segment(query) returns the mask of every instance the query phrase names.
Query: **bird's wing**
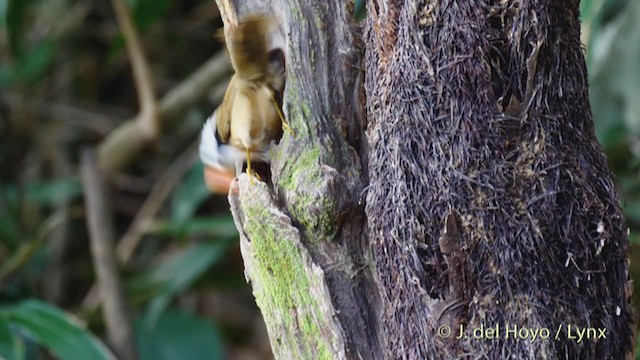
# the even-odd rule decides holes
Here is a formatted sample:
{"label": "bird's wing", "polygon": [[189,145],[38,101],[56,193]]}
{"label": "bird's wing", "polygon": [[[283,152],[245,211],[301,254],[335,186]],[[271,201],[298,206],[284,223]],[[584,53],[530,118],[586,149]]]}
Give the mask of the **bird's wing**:
{"label": "bird's wing", "polygon": [[231,117],[232,107],[236,96],[236,92],[234,84],[237,80],[236,79],[236,75],[234,75],[230,81],[230,83],[225,93],[224,99],[223,101],[215,112],[216,116],[216,128],[220,139],[222,143],[228,143],[229,141],[231,125]]}

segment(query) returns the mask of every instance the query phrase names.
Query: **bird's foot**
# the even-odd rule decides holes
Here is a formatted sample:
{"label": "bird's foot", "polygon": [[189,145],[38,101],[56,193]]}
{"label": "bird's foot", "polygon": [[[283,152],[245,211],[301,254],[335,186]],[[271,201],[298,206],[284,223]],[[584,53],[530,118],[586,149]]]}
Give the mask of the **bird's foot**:
{"label": "bird's foot", "polygon": [[290,132],[291,134],[294,138],[296,137],[296,133],[295,132],[283,118],[282,124],[284,129]]}
{"label": "bird's foot", "polygon": [[294,138],[296,137],[296,133],[295,132],[290,126],[285,119],[285,118],[277,102],[273,96],[272,95],[272,100],[275,108],[281,120],[282,126],[283,128],[291,133]]}
{"label": "bird's foot", "polygon": [[249,149],[247,147],[246,157],[247,155],[247,165],[246,172],[249,178],[250,182],[251,185],[255,185],[254,179],[257,179],[258,181],[262,181],[260,177],[257,172],[254,171],[251,166],[251,153]]}
{"label": "bird's foot", "polygon": [[250,169],[247,169],[247,173],[251,185],[255,185],[255,181],[263,182],[262,181],[262,180],[258,173]]}

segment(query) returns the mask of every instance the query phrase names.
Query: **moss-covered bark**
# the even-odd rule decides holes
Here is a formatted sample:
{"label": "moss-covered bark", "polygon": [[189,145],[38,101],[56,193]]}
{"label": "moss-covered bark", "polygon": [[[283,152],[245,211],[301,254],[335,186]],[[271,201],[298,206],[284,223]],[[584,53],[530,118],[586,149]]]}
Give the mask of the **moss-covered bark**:
{"label": "moss-covered bark", "polygon": [[348,1],[334,1],[288,0],[265,2],[218,0],[226,25],[248,14],[259,13],[272,15],[278,23],[278,30],[273,34],[271,47],[282,49],[286,56],[286,85],[283,100],[283,109],[288,122],[295,131],[295,136],[286,131],[280,142],[271,149],[271,178],[268,186],[262,183],[251,186],[242,176],[237,184],[239,191],[230,195],[234,220],[242,231],[241,242],[247,277],[252,283],[256,300],[264,315],[275,356],[281,359],[312,359],[321,358],[376,359],[379,355],[372,307],[376,296],[370,270],[365,264],[366,249],[362,197],[365,182],[359,153],[362,149],[363,115],[359,39]]}
{"label": "moss-covered bark", "polygon": [[245,263],[247,277],[251,280],[256,301],[265,319],[275,355],[283,359],[331,359],[344,357],[344,344],[341,329],[335,321],[335,309],[325,300],[328,296],[326,286],[326,279],[322,270],[314,264],[300,240],[300,233],[291,223],[290,218],[278,210],[265,183],[250,185],[246,175],[242,175],[239,185],[244,189],[236,198],[232,197],[232,205],[238,225],[243,232],[243,238],[251,240],[242,242],[242,250]]}
{"label": "moss-covered bark", "polygon": [[[632,351],[632,312],[629,302],[626,231],[606,161],[595,138],[587,94],[586,73],[579,40],[578,2],[548,0],[424,1],[371,1],[368,5],[366,48],[367,125],[363,109],[361,44],[348,1],[282,0],[262,1],[218,0],[226,24],[254,12],[274,15],[279,27],[270,44],[287,54],[287,82],[282,107],[297,136],[286,133],[271,154],[271,183],[251,185],[243,174],[229,200],[239,230],[246,272],[265,318],[276,357],[284,359],[346,358],[350,359],[583,358],[621,358]],[[567,326],[605,330],[606,338],[577,342]],[[515,327],[550,333],[553,339],[509,337],[506,331]],[[483,327],[497,329],[492,338],[474,336],[473,330]],[[457,338],[461,325],[468,332]]]}

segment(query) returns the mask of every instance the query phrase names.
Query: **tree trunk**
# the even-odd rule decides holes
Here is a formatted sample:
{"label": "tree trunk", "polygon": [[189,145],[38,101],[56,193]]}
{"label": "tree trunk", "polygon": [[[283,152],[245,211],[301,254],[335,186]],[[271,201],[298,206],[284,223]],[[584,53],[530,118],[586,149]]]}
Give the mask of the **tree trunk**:
{"label": "tree trunk", "polygon": [[[285,135],[272,152],[272,184],[251,185],[243,174],[229,198],[240,235],[246,273],[263,314],[276,358],[420,359],[509,358],[593,359],[622,358],[633,353],[633,322],[627,261],[627,232],[604,155],[595,137],[588,98],[585,66],[579,37],[578,2],[549,0],[459,1],[370,1],[365,34],[366,60],[361,64],[363,48],[350,1],[274,0],[270,2],[218,0],[226,25],[255,12],[274,14],[280,26],[271,46],[283,49],[288,59],[284,111],[297,136]],[[366,108],[364,102],[362,68],[366,69]]]}
{"label": "tree trunk", "polygon": [[274,354],[278,359],[377,359],[381,354],[375,331],[374,314],[376,289],[373,282],[364,214],[364,195],[365,181],[361,159],[364,136],[364,98],[361,43],[353,16],[347,9],[347,1],[276,0],[268,2],[239,0],[235,1],[218,0],[225,26],[248,14],[260,13],[274,15],[279,27],[271,45],[285,52],[287,69],[283,111],[296,136],[285,133],[278,146],[272,149],[272,186],[261,183],[251,185],[244,174],[238,179],[238,193],[233,191],[229,198],[235,221],[241,234],[241,248],[245,264],[245,272],[253,287],[255,297],[265,319]]}

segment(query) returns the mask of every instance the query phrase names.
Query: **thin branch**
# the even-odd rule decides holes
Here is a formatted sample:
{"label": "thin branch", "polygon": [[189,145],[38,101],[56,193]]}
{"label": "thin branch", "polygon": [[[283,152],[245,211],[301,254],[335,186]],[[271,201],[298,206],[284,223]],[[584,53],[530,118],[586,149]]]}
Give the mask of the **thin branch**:
{"label": "thin branch", "polygon": [[113,128],[118,119],[116,115],[105,114],[104,109],[91,109],[76,105],[52,101],[42,100],[36,98],[25,96],[17,93],[7,92],[0,95],[0,100],[12,103],[21,108],[21,110],[47,119],[58,119],[68,125],[79,128],[88,130],[103,135],[108,134]]}
{"label": "thin branch", "polygon": [[140,242],[145,231],[145,227],[152,222],[156,215],[161,209],[167,198],[183,176],[191,167],[196,159],[197,152],[199,141],[196,141],[175,160],[158,180],[123,237],[117,247],[116,254],[119,261],[124,264],[128,262]]}
{"label": "thin branch", "polygon": [[85,196],[85,206],[87,213],[90,244],[97,280],[101,295],[104,301],[103,312],[106,323],[107,335],[119,359],[131,360],[136,358],[131,325],[128,320],[126,305],[114,255],[114,232],[113,215],[109,204],[108,187],[106,179],[97,163],[95,153],[91,148],[81,153],[81,173]]}
{"label": "thin branch", "polygon": [[[215,84],[214,79],[218,79],[217,87],[212,92],[216,97],[212,102],[216,104],[220,103],[227,85],[226,76],[230,70],[230,64],[227,57],[219,55],[212,59],[195,72],[181,84],[163,98],[161,105],[161,112],[168,115],[162,119],[173,119],[173,113],[177,114],[183,111],[194,102],[204,97],[211,86]],[[82,303],[82,308],[87,309],[93,309],[97,308],[102,300],[99,295],[97,287],[95,285],[89,290]],[[126,247],[132,247],[132,250],[120,250],[125,248],[125,245],[118,246],[117,252],[124,254],[118,258],[128,260],[129,256],[125,256],[127,252],[135,250],[137,244],[133,246],[127,244]],[[169,170],[173,169],[173,165],[163,174],[158,183],[162,183],[164,178],[170,174]],[[135,242],[132,240],[127,240],[127,237],[132,235],[125,234],[122,243]],[[113,148],[116,152],[115,142],[113,142],[107,149]],[[149,197],[157,197],[154,193],[155,186]],[[129,122],[120,127],[125,127],[125,131]],[[140,211],[146,208],[144,204]],[[221,69],[227,70],[221,73]],[[154,218],[149,218],[150,222]],[[134,241],[138,244],[139,240]],[[146,203],[151,200],[147,199]],[[141,216],[139,214],[136,219]]]}
{"label": "thin branch", "polygon": [[4,262],[0,268],[0,288],[2,287],[2,283],[30,260],[45,242],[50,233],[69,219],[82,217],[84,214],[81,209],[75,208],[70,211],[57,211],[46,219],[38,228],[32,240],[26,243],[8,259]]}
{"label": "thin branch", "polygon": [[[142,239],[147,225],[152,222],[166,200],[182,177],[188,170],[194,162],[197,152],[198,140],[186,150],[171,164],[157,181],[126,232],[118,244],[116,250],[116,254],[119,261],[123,264],[127,263]],[[98,291],[96,284],[94,284],[87,293],[82,303],[83,309],[93,309],[97,308],[102,300]]]}
{"label": "thin branch", "polygon": [[159,132],[158,109],[157,102],[154,93],[154,85],[149,65],[143,50],[139,36],[131,19],[130,13],[123,0],[112,0],[112,2],[118,23],[126,40],[126,45],[132,67],[139,103],[140,101],[140,113],[137,120],[145,138],[152,140],[156,138]]}
{"label": "thin branch", "polygon": [[[226,89],[232,70],[231,64],[229,60],[229,56],[226,51],[221,51],[214,56],[202,65],[191,74],[185,80],[175,87],[161,99],[159,109],[159,114],[163,127],[168,127],[171,122],[179,119],[182,120],[182,115],[191,106],[199,101],[206,98],[210,90],[214,87],[221,87]],[[221,99],[213,103],[221,101]]]}
{"label": "thin branch", "polygon": [[[210,88],[216,85],[226,86],[231,70],[231,65],[226,52],[220,52],[195,71],[186,79],[163,97],[160,102],[158,115],[163,127],[168,127],[174,120],[182,119],[181,115],[191,106],[205,98]],[[124,123],[117,128],[99,144],[98,152],[99,164],[106,172],[114,173],[123,168],[139,154],[146,142],[135,119]]]}

